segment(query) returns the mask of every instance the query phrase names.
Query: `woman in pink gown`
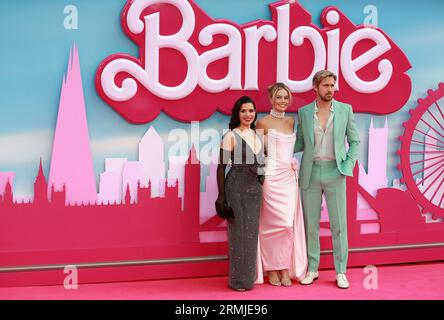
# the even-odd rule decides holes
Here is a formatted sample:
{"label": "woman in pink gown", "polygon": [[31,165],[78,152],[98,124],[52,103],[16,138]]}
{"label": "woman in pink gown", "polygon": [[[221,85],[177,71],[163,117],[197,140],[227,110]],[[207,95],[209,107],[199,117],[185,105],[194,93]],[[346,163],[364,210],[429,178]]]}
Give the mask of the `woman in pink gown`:
{"label": "woman in pink gown", "polygon": [[269,88],[269,95],[272,106],[270,114],[258,121],[256,130],[263,130],[267,155],[262,204],[260,218],[257,270],[257,278],[256,283],[263,283],[263,273],[267,273],[269,283],[278,286],[291,286],[291,279],[300,280],[305,276],[307,265],[306,243],[302,209],[298,184],[298,160],[292,156],[296,139],[296,135],[294,131],[294,117],[285,117],[285,112],[291,101],[291,92],[285,84],[277,83]]}

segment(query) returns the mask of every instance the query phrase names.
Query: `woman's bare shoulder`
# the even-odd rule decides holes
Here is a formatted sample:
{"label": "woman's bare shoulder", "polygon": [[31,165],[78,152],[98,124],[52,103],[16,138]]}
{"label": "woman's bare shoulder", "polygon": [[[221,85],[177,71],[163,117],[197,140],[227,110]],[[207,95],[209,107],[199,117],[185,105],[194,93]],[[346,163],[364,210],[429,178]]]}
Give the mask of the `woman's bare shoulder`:
{"label": "woman's bare shoulder", "polygon": [[221,144],[221,148],[228,151],[232,151],[234,148],[236,144],[234,133],[232,130],[229,130],[223,137],[223,139]]}
{"label": "woman's bare shoulder", "polygon": [[267,127],[270,121],[270,117],[271,116],[267,115],[256,122],[256,127],[261,126],[259,127],[265,128]]}

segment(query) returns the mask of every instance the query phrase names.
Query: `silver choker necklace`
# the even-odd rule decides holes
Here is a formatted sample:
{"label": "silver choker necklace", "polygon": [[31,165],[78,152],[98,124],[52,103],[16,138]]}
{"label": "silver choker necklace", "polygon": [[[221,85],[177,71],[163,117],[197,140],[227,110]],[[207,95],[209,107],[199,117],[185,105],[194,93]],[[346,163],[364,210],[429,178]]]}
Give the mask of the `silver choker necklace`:
{"label": "silver choker necklace", "polygon": [[280,112],[273,109],[271,109],[270,114],[272,117],[282,119],[285,117],[285,112]]}

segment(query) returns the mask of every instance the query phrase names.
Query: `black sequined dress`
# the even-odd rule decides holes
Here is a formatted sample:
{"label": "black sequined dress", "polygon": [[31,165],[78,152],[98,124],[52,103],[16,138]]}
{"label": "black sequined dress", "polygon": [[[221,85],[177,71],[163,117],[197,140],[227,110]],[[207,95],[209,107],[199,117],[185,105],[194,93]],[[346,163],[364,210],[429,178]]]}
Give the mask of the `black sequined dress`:
{"label": "black sequined dress", "polygon": [[227,202],[233,209],[234,215],[234,219],[228,219],[229,266],[229,286],[234,289],[252,289],[256,278],[256,268],[259,222],[260,211],[262,196],[262,185],[261,181],[263,170],[264,159],[262,150],[256,155],[249,145],[239,134],[234,131],[234,135],[237,143],[235,149],[231,154],[231,167],[225,179],[225,191]]}

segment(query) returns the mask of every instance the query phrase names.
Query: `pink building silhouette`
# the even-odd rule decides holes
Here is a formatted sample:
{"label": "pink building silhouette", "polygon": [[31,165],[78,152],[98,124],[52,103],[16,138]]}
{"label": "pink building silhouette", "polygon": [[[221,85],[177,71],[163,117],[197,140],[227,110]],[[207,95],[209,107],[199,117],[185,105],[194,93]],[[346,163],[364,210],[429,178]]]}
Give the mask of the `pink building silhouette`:
{"label": "pink building silhouette", "polygon": [[175,156],[170,156],[168,160],[168,164],[169,166],[167,176],[168,181],[168,185],[176,183],[176,180],[179,184],[178,189],[178,194],[182,201],[182,210],[184,207],[184,175],[185,165],[187,161],[187,157]]}
{"label": "pink building silhouette", "polygon": [[[388,187],[387,166],[388,140],[389,132],[387,118],[386,118],[384,127],[380,128],[375,128],[372,117],[369,129],[368,148],[368,166],[367,173],[361,163],[359,166],[359,184],[370,194],[375,197],[378,189]],[[357,219],[362,221],[369,220],[378,220],[378,215],[361,195],[358,195],[358,206]],[[370,233],[377,233],[380,231],[380,227],[379,223],[361,224],[361,232],[365,234]]]}
{"label": "pink building silhouette", "polygon": [[[47,195],[48,185],[40,162],[34,185],[34,201],[27,203],[13,203],[13,192],[10,182],[6,182],[3,199],[0,203],[0,266],[20,264],[36,264],[55,263],[67,257],[79,261],[90,260],[91,250],[94,250],[94,259],[122,259],[122,252],[127,259],[138,259],[184,255],[189,256],[195,255],[200,246],[199,239],[199,197],[200,164],[187,164],[185,170],[185,179],[188,195],[185,202],[185,210],[181,210],[181,201],[178,195],[178,186],[165,187],[165,198],[152,198],[149,185],[146,189],[138,184],[135,190],[139,201],[132,201],[128,185],[124,194],[124,204],[84,204],[66,205],[66,193],[62,186],[62,192],[56,192],[51,188],[51,196]],[[205,250],[214,250],[222,246],[216,244],[212,247],[207,246]],[[29,260],[24,259],[22,255],[17,261],[17,252],[23,253]],[[222,254],[216,250],[215,254]],[[190,157],[194,155],[192,150]]]}
{"label": "pink building silhouette", "polygon": [[[148,186],[143,183],[144,179],[144,173],[141,165],[139,161],[127,161],[124,166],[122,176],[123,174],[123,184],[124,196],[126,193],[128,187],[131,198],[131,203],[135,203],[138,201],[137,192],[138,186],[144,187]],[[150,188],[150,193],[150,198],[152,195],[152,188]]]}
{"label": "pink building silhouette", "polygon": [[105,172],[100,174],[99,190],[98,199],[98,203],[102,204],[106,204],[121,203],[125,190],[123,186],[123,169],[127,161],[127,158],[105,158]]}
{"label": "pink building silhouette", "polygon": [[199,224],[200,206],[200,194],[201,166],[197,156],[196,150],[193,144],[184,170],[185,190],[186,199],[184,209],[184,214],[182,215],[183,225],[188,231],[182,229],[182,237],[187,242],[199,242],[199,230],[200,222]]}
{"label": "pink building silhouette", "polygon": [[92,157],[89,142],[89,135],[86,116],[81,74],[77,47],[74,45],[70,53],[68,70],[62,84],[58,115],[54,138],[48,185],[48,196],[50,196],[52,185],[55,191],[61,191],[66,184],[66,199],[67,203],[95,203],[97,198],[96,183]]}
{"label": "pink building silhouette", "polygon": [[140,141],[139,146],[139,160],[144,176],[143,180],[140,181],[142,186],[146,186],[149,180],[151,183],[151,193],[153,197],[163,196],[164,192],[165,171],[164,152],[164,144],[160,136],[155,129],[151,126]]}
{"label": "pink building silhouette", "polygon": [[200,199],[200,212],[201,222],[206,220],[210,218],[216,214],[215,207],[215,202],[217,198],[218,194],[217,177],[217,159],[212,159],[211,163],[207,166],[208,174],[205,178],[205,191],[201,192]]}
{"label": "pink building silhouette", "polygon": [[[208,174],[205,178],[205,191],[200,193],[200,220],[201,224],[203,224],[210,220],[216,215],[215,204],[218,195],[217,176],[218,157],[212,159],[211,163],[207,166]],[[226,230],[212,230],[214,231],[201,232],[200,237],[201,242],[218,242],[227,240],[227,235]],[[226,226],[225,220],[221,225]]]}
{"label": "pink building silhouette", "polygon": [[15,174],[14,172],[0,172],[0,196],[1,198],[4,194],[4,191],[7,183],[9,182],[11,186],[13,185]]}

